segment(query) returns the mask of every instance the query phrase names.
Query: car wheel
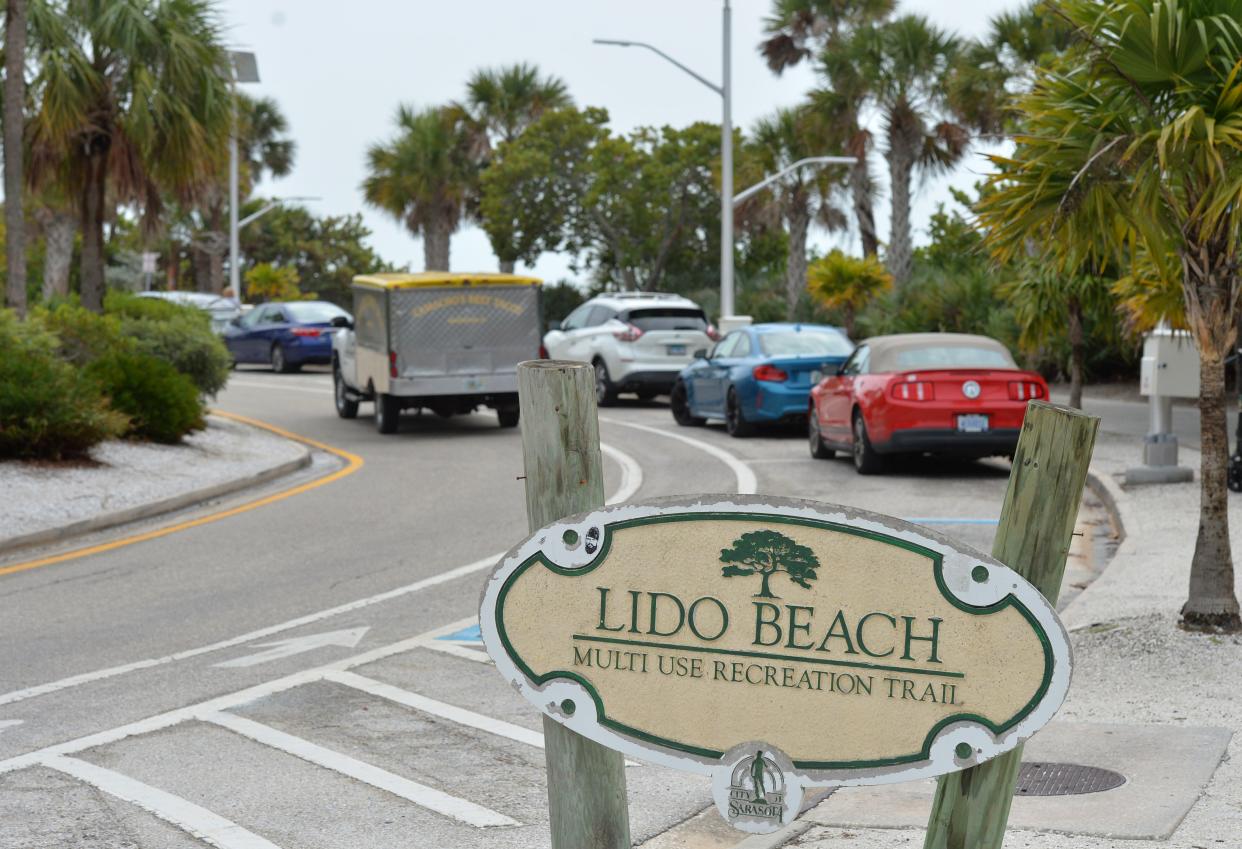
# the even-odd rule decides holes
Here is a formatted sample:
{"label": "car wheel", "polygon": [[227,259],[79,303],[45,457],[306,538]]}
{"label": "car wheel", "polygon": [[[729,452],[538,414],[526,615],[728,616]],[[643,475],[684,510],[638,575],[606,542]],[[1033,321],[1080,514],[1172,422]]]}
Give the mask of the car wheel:
{"label": "car wheel", "polygon": [[726,401],[725,419],[726,429],[730,436],[740,438],[751,436],[755,431],[755,425],[745,419],[736,390],[730,386]]}
{"label": "car wheel", "polygon": [[520,416],[518,408],[497,409],[498,422],[501,428],[512,428],[518,425]]}
{"label": "car wheel", "polygon": [[808,410],[808,429],[810,454],[813,459],[832,459],[835,455],[835,451],[825,446],[819,428],[816,413],[813,407]]}
{"label": "car wheel", "polygon": [[334,363],[333,370],[333,377],[335,406],[339,417],[345,419],[354,419],[358,415],[359,401],[350,398],[346,384],[340,372],[339,364]]}
{"label": "car wheel", "polygon": [[670,406],[675,422],[681,426],[703,426],[706,422],[705,418],[694,416],[688,401],[688,395],[686,387],[683,381],[679,380],[674,385],[670,394]]}
{"label": "car wheel", "polygon": [[875,451],[870,441],[863,415],[860,411],[855,411],[853,421],[853,442],[852,451],[855,468],[858,473],[864,475],[880,474],[884,469],[884,457]]}
{"label": "car wheel", "polygon": [[378,432],[382,434],[391,434],[397,432],[400,416],[401,407],[398,399],[394,396],[384,393],[376,393],[374,403],[375,424]]}
{"label": "car wheel", "polygon": [[270,353],[270,364],[273,372],[280,373],[289,373],[295,369],[288,361],[282,345],[277,343],[272,345]]}
{"label": "car wheel", "polygon": [[597,359],[594,364],[595,374],[595,381],[597,404],[601,407],[614,406],[617,400],[617,388],[610,380],[607,368],[604,362]]}

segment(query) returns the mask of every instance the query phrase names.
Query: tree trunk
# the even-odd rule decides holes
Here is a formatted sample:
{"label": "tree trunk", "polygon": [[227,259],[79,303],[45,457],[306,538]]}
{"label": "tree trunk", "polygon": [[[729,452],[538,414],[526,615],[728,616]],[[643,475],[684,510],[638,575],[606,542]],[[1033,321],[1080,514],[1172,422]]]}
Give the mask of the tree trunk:
{"label": "tree trunk", "polygon": [[501,259],[499,262],[499,272],[505,274],[513,274],[515,269],[515,261]]}
{"label": "tree trunk", "polygon": [[1085,348],[1082,307],[1077,298],[1070,298],[1068,305],[1069,340],[1071,349],[1070,370],[1070,391],[1069,406],[1078,409],[1082,409],[1082,398],[1085,357]]}
{"label": "tree trunk", "polygon": [[1199,402],[1201,423],[1200,520],[1191,567],[1188,599],[1181,611],[1183,628],[1236,631],[1242,628],[1235,592],[1227,507],[1227,483],[1228,445],[1223,361],[1219,354],[1200,346],[1200,389]]}
{"label": "tree trunk", "polygon": [[80,280],[82,306],[102,314],[105,289],[103,239],[105,200],[107,150],[94,150],[88,156],[81,215],[82,235],[81,267]]}
{"label": "tree trunk", "polygon": [[451,229],[448,221],[442,218],[434,218],[425,225],[423,234],[424,244],[424,262],[426,271],[449,271]]}
{"label": "tree trunk", "polygon": [[852,195],[854,215],[858,226],[861,245],[864,256],[877,256],[879,245],[873,210],[873,189],[869,169],[864,155],[858,157],[859,161],[850,169],[850,187]]}
{"label": "tree trunk", "polygon": [[851,341],[856,339],[855,333],[856,311],[852,304],[848,303],[843,306],[843,316],[846,334]]}
{"label": "tree trunk", "polygon": [[23,200],[24,189],[23,166],[24,103],[25,97],[24,62],[27,31],[25,0],[7,0],[5,12],[5,79],[3,93],[4,124],[3,135],[7,273],[7,304],[20,315],[25,315],[27,305],[25,239]]}
{"label": "tree trunk", "polygon": [[893,277],[894,287],[900,291],[909,278],[911,272],[912,250],[910,223],[911,189],[910,184],[914,160],[913,154],[901,139],[892,139],[888,156],[890,174],[891,214],[889,244],[885,263]]}
{"label": "tree trunk", "polygon": [[806,243],[811,211],[805,203],[798,203],[791,211],[788,220],[789,229],[785,278],[786,296],[786,319],[793,322],[799,301],[807,286],[807,258]]}
{"label": "tree trunk", "polygon": [[42,297],[45,302],[69,295],[69,280],[74,240],[77,228],[77,217],[71,213],[60,210],[47,210],[40,216],[45,244],[45,252],[43,270]]}

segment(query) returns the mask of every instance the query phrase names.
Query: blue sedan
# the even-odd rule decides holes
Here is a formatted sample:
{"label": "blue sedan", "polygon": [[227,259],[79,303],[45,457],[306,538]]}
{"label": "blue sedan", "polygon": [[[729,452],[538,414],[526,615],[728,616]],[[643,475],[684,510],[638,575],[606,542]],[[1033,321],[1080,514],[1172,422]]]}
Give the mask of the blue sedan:
{"label": "blue sedan", "polygon": [[755,325],[730,332],[709,351],[696,351],[696,360],[681,372],[670,396],[673,417],[680,426],[702,425],[709,419],[723,419],[729,434],[736,437],[752,435],[760,423],[803,422],[807,415],[810,389],[826,374],[833,374],[856,347],[839,328],[809,324],[775,323]]}
{"label": "blue sedan", "polygon": [[338,327],[349,326],[352,320],[350,314],[336,305],[321,301],[268,303],[258,306],[243,316],[232,321],[224,330],[223,340],[233,357],[235,364],[250,363],[266,363],[276,372],[291,372],[308,363],[329,364],[332,356],[331,332]]}

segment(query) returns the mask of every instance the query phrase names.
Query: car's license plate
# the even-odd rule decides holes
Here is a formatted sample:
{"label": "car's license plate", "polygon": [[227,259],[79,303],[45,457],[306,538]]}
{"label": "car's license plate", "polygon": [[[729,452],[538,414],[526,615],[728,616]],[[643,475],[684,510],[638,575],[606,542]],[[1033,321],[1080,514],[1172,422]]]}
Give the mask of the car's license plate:
{"label": "car's license plate", "polygon": [[671,344],[667,346],[667,353],[671,356],[680,356],[686,354],[686,345],[682,344]]}
{"label": "car's license plate", "polygon": [[958,432],[972,433],[979,433],[988,431],[989,425],[988,416],[984,414],[963,414],[957,416],[957,428]]}

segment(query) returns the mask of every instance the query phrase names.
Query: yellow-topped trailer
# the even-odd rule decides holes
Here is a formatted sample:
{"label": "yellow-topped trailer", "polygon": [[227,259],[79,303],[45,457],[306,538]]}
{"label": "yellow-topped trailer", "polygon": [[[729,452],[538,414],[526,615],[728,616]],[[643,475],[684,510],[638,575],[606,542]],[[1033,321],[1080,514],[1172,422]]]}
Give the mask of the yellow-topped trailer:
{"label": "yellow-topped trailer", "polygon": [[541,280],[513,274],[426,272],[422,273],[381,273],[357,276],[352,283],[354,323],[333,333],[333,374],[337,414],[344,418],[355,418],[360,401],[374,402],[376,427],[382,434],[395,432],[402,409],[424,408],[444,417],[473,411],[483,405],[496,410],[502,428],[518,424],[517,363],[540,357],[542,325]]}

